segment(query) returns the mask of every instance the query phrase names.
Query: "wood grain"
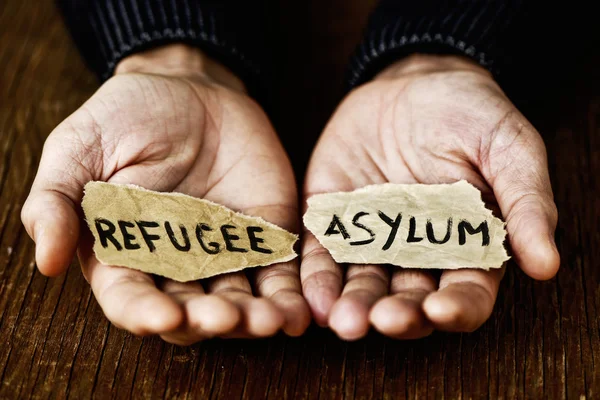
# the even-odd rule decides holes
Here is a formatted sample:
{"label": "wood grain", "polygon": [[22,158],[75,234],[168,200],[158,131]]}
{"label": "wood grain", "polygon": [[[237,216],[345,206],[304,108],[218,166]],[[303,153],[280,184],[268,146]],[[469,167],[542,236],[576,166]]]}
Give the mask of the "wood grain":
{"label": "wood grain", "polygon": [[[92,94],[98,84],[80,60],[51,1],[3,0],[0,9],[0,256],[0,398],[247,398],[251,399],[368,398],[550,398],[596,398],[600,387],[600,229],[600,101],[597,68],[591,68],[559,96],[559,104],[533,103],[525,113],[546,136],[550,166],[560,217],[557,238],[563,261],[558,277],[548,282],[533,282],[511,264],[503,282],[493,316],[480,330],[470,334],[435,334],[423,340],[403,342],[385,339],[374,333],[356,343],[344,343],[327,330],[312,327],[304,337],[294,339],[281,336],[266,340],[211,340],[185,349],[167,344],[156,338],[136,338],[108,324],[75,263],[66,275],[51,280],[39,275],[34,266],[34,247],[20,223],[19,213],[35,173],[44,141],[53,128]],[[357,40],[373,1],[331,1],[326,5],[316,0],[307,4],[296,2],[277,11],[280,22],[282,67],[275,77],[282,101],[274,106],[273,118],[287,145],[297,149],[293,160],[301,171],[314,140],[342,94],[341,83],[345,63]]]}

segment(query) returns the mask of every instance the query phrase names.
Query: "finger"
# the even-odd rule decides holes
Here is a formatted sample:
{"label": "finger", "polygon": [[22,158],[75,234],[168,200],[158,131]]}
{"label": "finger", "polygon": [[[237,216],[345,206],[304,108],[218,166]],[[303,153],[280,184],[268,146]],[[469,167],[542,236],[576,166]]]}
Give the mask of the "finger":
{"label": "finger", "polygon": [[509,133],[500,132],[493,137],[493,141],[489,145],[487,167],[483,171],[492,186],[498,203],[506,221],[511,246],[516,260],[525,273],[536,279],[551,279],[556,273],[560,264],[560,258],[554,240],[554,233],[557,222],[557,210],[554,202],[548,170],[545,146],[541,138],[534,128],[519,122],[518,127],[507,123],[500,126],[499,131],[507,130]]}
{"label": "finger", "polygon": [[422,309],[423,301],[428,295],[436,290],[438,285],[437,281],[429,272],[410,269],[395,268],[392,274],[390,289],[390,296],[384,298],[377,302],[370,312],[369,319],[375,328],[382,334],[399,339],[413,339],[427,336],[433,332],[433,328],[427,319]]}
{"label": "finger", "polygon": [[275,306],[280,309],[284,317],[283,331],[290,336],[299,336],[306,330],[309,325],[311,320],[310,311],[306,302],[302,294],[302,289],[298,269],[298,260],[296,259],[289,262],[276,264],[268,267],[256,269],[255,274],[256,290],[258,295],[265,297],[271,300]]}
{"label": "finger", "polygon": [[79,218],[73,201],[58,191],[38,188],[31,192],[23,207],[21,214],[22,221],[29,235],[36,243],[35,254],[36,263],[41,273],[47,276],[57,276],[66,270],[74,256],[79,235]]}
{"label": "finger", "polygon": [[345,340],[356,340],[366,335],[370,327],[369,318],[369,312],[374,303],[387,294],[389,282],[389,273],[385,267],[372,265],[352,265],[348,267],[346,274],[346,282],[341,296],[332,307],[329,319],[329,326],[337,333],[339,337]]}
{"label": "finger", "polygon": [[189,345],[205,339],[228,334],[236,328],[240,321],[240,313],[237,307],[230,302],[217,296],[206,295],[200,283],[196,281],[183,283],[166,279],[160,288],[183,308],[185,322],[172,331],[164,333],[160,336],[166,341],[178,345]]}
{"label": "finger", "polygon": [[[284,318],[283,327],[284,332],[291,336],[299,336],[306,330],[310,323],[310,311],[302,293],[299,270],[299,259],[297,258],[288,262],[275,264],[270,266],[254,269],[249,271],[256,295],[269,299],[280,312]],[[287,206],[254,207],[245,209],[244,213],[259,216],[291,232],[297,232],[299,223],[297,206],[295,202]],[[293,199],[298,197],[294,190]]]}
{"label": "finger", "polygon": [[151,276],[140,271],[126,268],[105,265],[99,262],[93,254],[91,248],[91,244],[86,240],[85,245],[81,246],[79,253],[83,273],[88,281],[99,304],[107,318],[118,327],[125,329],[137,335],[158,334],[175,330],[184,320],[184,315],[180,306],[168,295],[157,289]]}
{"label": "finger", "polygon": [[312,233],[305,231],[303,239],[302,250],[302,258],[300,272],[303,291],[305,297],[311,310],[313,316],[317,324],[323,327],[327,326],[330,313],[334,304],[339,297],[342,291],[343,280],[342,269],[333,259],[330,254],[318,241]]}
{"label": "finger", "polygon": [[22,221],[29,235],[36,242],[36,262],[41,273],[50,276],[56,276],[63,272],[69,265],[75,253],[79,236],[79,219],[77,210],[83,194],[83,186],[92,179],[97,171],[93,168],[96,156],[94,151],[88,151],[86,155],[81,154],[82,144],[62,134],[59,127],[50,136],[46,142],[37,174],[30,193],[23,207],[21,214]]}
{"label": "finger", "polygon": [[250,284],[243,272],[240,272],[223,275],[207,280],[207,293],[218,296],[230,302],[237,307],[240,313],[240,321],[236,329],[232,334],[233,337],[265,337],[274,335],[283,325],[284,318],[281,312],[268,300],[264,298],[255,298],[252,293]]}
{"label": "finger", "polygon": [[[342,293],[343,283],[343,269],[308,229],[304,229],[302,239],[301,262],[300,273],[304,296],[308,303],[316,323],[324,328],[328,325],[332,308]],[[373,176],[371,167],[367,172],[350,176],[346,173],[347,169],[339,165],[326,149],[338,148],[340,143],[330,140],[326,132],[332,127],[328,125],[321,137],[312,155],[306,172],[303,196],[303,213],[307,211],[309,198],[314,194],[350,191],[363,186],[369,182],[364,180],[367,176]],[[350,162],[358,161],[354,156]],[[359,179],[354,183],[353,178]]]}
{"label": "finger", "polygon": [[490,271],[469,269],[446,271],[442,274],[438,291],[430,294],[423,303],[423,309],[427,317],[436,329],[447,331],[462,332],[472,332],[483,324],[491,315],[497,295],[499,284],[503,275],[504,268],[488,270]]}

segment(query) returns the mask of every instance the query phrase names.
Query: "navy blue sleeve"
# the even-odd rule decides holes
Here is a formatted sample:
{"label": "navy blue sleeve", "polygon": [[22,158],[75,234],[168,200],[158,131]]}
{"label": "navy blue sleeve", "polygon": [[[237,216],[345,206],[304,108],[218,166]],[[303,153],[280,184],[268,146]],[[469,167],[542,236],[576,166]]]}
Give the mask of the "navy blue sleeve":
{"label": "navy blue sleeve", "polygon": [[261,1],[211,0],[58,0],[58,4],[73,38],[85,60],[103,82],[110,77],[119,61],[130,54],[154,47],[174,42],[185,43],[199,47],[212,57],[217,59],[229,68],[244,81],[251,91],[261,85],[261,72],[265,50],[262,46],[264,42],[264,6]]}
{"label": "navy blue sleeve", "polygon": [[531,0],[418,0],[381,0],[371,16],[362,42],[352,57],[348,70],[347,85],[350,89],[367,81],[391,63],[413,53],[451,54],[468,57],[491,71],[496,78],[520,76],[521,80],[526,76],[535,78],[548,71],[547,77],[556,76],[582,51],[581,42],[587,40],[591,34],[589,27],[597,24],[590,22],[591,9],[586,9],[582,4],[570,6],[562,2],[555,2]]}

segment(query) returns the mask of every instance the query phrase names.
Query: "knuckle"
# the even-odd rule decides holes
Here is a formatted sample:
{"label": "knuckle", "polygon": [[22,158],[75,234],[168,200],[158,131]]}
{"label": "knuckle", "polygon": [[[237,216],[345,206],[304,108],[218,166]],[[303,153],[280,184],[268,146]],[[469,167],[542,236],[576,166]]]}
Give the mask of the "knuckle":
{"label": "knuckle", "polygon": [[381,266],[369,265],[364,266],[362,265],[355,265],[348,269],[347,274],[347,280],[358,278],[370,278],[383,280],[388,281],[388,273],[385,267]]}
{"label": "knuckle", "polygon": [[539,210],[543,207],[544,202],[539,193],[531,190],[521,191],[521,188],[514,188],[505,190],[502,194],[503,196],[512,199],[511,203],[505,214],[507,215],[506,220],[507,223],[514,218],[522,219],[525,216],[529,215],[528,210]]}
{"label": "knuckle", "polygon": [[399,289],[409,289],[412,291],[423,291],[428,292],[437,288],[437,281],[430,272],[411,270],[402,270],[398,273],[393,274],[391,279],[392,287]]}
{"label": "knuckle", "polygon": [[302,291],[305,296],[309,293],[318,293],[324,290],[326,291],[330,291],[334,290],[336,292],[341,293],[342,287],[342,275],[329,270],[324,270],[320,271],[316,271],[309,275],[302,278],[301,283]]}
{"label": "knuckle", "polygon": [[341,282],[343,277],[341,271],[325,270],[318,270],[320,271],[315,271],[308,275],[302,278],[302,284],[303,288],[313,285],[320,286],[327,286],[333,282]]}
{"label": "knuckle", "polygon": [[309,262],[313,262],[318,260],[319,258],[324,257],[329,257],[329,251],[322,246],[318,245],[311,249],[305,254],[303,255],[302,260],[302,265],[308,264]]}
{"label": "knuckle", "polygon": [[293,281],[299,279],[298,272],[294,271],[282,269],[270,269],[265,271],[260,271],[257,275],[256,286],[259,287],[268,286],[273,283],[278,282]]}
{"label": "knuckle", "polygon": [[387,275],[384,271],[363,271],[355,274],[351,276],[347,275],[346,286],[356,287],[357,288],[352,290],[359,290],[363,288],[363,286],[369,286],[373,288],[388,287],[389,279]]}

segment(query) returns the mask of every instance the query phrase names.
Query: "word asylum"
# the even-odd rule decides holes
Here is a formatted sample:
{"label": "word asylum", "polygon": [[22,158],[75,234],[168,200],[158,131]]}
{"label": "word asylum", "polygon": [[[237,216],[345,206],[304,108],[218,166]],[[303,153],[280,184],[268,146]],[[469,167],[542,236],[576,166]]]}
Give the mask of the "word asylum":
{"label": "word asylum", "polygon": [[151,253],[156,250],[156,243],[160,241],[167,241],[172,247],[181,252],[190,252],[191,248],[197,246],[208,255],[216,255],[222,251],[242,253],[253,252],[265,254],[272,254],[272,250],[259,235],[263,231],[263,227],[253,226],[248,226],[244,229],[231,224],[224,224],[216,229],[204,223],[199,223],[189,230],[182,224],[174,227],[168,220],[163,223],[152,221],[134,221],[118,220],[116,224],[107,219],[101,218],[95,218],[94,224],[101,246],[106,249],[110,246],[114,247],[117,251],[128,250],[137,250],[144,247]]}
{"label": "word asylum", "polygon": [[[338,235],[345,240],[349,240],[349,245],[354,246],[366,245],[374,242],[378,233],[386,235],[386,240],[382,247],[384,251],[390,249],[395,240],[402,239],[409,243],[418,243],[425,240],[434,245],[441,245],[452,241],[455,222],[452,217],[448,217],[443,228],[439,226],[434,227],[431,218],[421,220],[414,216],[404,217],[402,213],[391,216],[381,211],[377,211],[377,221],[369,225],[365,217],[372,215],[368,212],[360,211],[355,214],[351,221],[342,221],[338,215],[333,214],[331,221],[324,235],[329,236]],[[472,223],[465,219],[461,219],[456,223],[457,239],[458,245],[464,246],[467,242],[467,236],[478,235],[481,246],[490,246],[489,226],[486,220],[478,224]],[[348,228],[349,224],[358,229],[360,233],[360,240],[353,240]],[[399,238],[399,230],[406,233],[406,237]],[[385,227],[385,232],[377,232],[383,230]]]}

